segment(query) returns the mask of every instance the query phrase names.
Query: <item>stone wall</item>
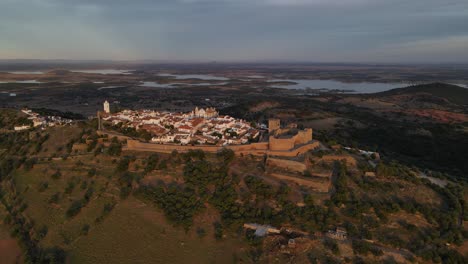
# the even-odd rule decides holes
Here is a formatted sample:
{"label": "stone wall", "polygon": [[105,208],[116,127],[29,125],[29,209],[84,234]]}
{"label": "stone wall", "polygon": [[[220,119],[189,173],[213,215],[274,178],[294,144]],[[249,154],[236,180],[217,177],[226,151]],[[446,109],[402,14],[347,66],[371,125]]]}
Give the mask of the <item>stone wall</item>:
{"label": "stone wall", "polygon": [[269,139],[269,146],[270,150],[279,151],[277,150],[282,151],[290,150],[294,148],[294,143],[295,139],[293,137],[291,138],[275,138],[274,136],[270,136]]}
{"label": "stone wall", "polygon": [[144,143],[137,140],[127,140],[127,150],[150,151],[167,153],[171,153],[173,150],[177,150],[179,152],[187,152],[190,150],[202,150],[211,153],[215,153],[225,148],[231,149],[235,152],[244,153],[248,153],[252,152],[265,154],[268,150],[268,142],[260,143],[256,143],[245,145],[236,145],[223,147],[219,146],[214,146],[198,145],[190,146],[176,145],[162,144]]}
{"label": "stone wall", "polygon": [[313,130],[310,128],[300,131],[299,130],[297,134],[289,138],[277,138],[274,136],[270,136],[269,139],[270,146],[270,150],[276,150],[274,151],[282,150],[282,151],[286,150],[290,150],[294,148],[295,146],[300,145],[306,144],[312,141],[312,138]]}
{"label": "stone wall", "polygon": [[320,144],[319,143],[318,141],[314,141],[300,147],[296,148],[292,150],[286,151],[271,151],[273,150],[268,151],[268,154],[274,156],[293,157],[298,156],[302,154],[305,154],[307,151],[312,150],[318,148]]}
{"label": "stone wall", "polygon": [[355,166],[357,165],[357,163],[356,159],[351,156],[345,155],[326,155],[322,157],[322,161],[330,163],[336,161],[344,161],[348,164],[346,165]]}
{"label": "stone wall", "polygon": [[285,175],[277,173],[272,173],[267,176],[269,176],[273,177],[279,180],[293,182],[299,185],[308,187],[312,189],[317,192],[324,193],[328,193],[331,187],[331,181],[328,179],[310,179],[303,177],[301,177]]}
{"label": "stone wall", "polygon": [[311,141],[312,141],[313,137],[312,138],[313,132],[314,131],[310,128],[306,128],[308,129],[298,131],[298,134],[294,137],[295,141],[294,143],[297,145],[300,145],[305,144]]}
{"label": "stone wall", "polygon": [[[266,154],[274,156],[293,157],[303,154],[310,150],[317,148],[319,146],[319,142],[316,141],[292,150],[283,151],[279,151],[269,150],[269,144],[266,142],[249,144],[247,145],[239,145],[227,146],[226,148],[233,150],[237,155],[243,154],[246,155],[252,154],[250,155],[262,156]],[[144,143],[137,140],[127,140],[127,145],[123,150],[146,151],[166,153],[170,153],[174,150],[177,150],[179,152],[187,152],[192,149],[192,150],[199,149],[211,153],[215,153],[221,150],[224,147],[216,146],[200,146],[202,145],[188,146],[174,145],[162,144]]]}
{"label": "stone wall", "polygon": [[270,133],[278,129],[280,129],[280,119],[269,119],[268,129]]}
{"label": "stone wall", "polygon": [[282,159],[271,158],[267,158],[267,165],[282,168],[291,171],[302,173],[307,169],[306,165],[304,163],[300,162]]}

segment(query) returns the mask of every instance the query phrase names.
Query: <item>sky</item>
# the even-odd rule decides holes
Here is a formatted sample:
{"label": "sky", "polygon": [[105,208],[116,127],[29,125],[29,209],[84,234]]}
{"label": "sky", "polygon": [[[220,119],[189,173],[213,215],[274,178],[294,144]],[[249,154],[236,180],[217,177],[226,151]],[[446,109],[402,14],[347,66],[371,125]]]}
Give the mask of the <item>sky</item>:
{"label": "sky", "polygon": [[284,61],[289,62],[360,62],[395,63],[468,63],[468,0],[0,0],[0,59],[146,60],[207,62],[211,61],[254,62]]}

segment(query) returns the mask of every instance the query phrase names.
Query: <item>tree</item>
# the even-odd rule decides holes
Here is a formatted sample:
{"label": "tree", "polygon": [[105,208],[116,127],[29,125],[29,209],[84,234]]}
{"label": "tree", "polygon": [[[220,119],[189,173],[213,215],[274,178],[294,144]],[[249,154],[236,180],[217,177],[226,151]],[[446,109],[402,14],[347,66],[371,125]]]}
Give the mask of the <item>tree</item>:
{"label": "tree", "polygon": [[109,146],[109,147],[107,151],[109,155],[114,156],[119,156],[121,155],[122,147],[121,143],[113,141]]}
{"label": "tree", "polygon": [[46,225],[42,225],[40,229],[39,227],[38,234],[38,238],[41,240],[47,235],[48,231],[48,227]]}
{"label": "tree", "polygon": [[157,168],[156,167],[157,165],[159,160],[159,156],[157,154],[153,154],[149,156],[146,161],[146,165],[144,170],[145,174],[152,171]]}
{"label": "tree", "polygon": [[223,148],[222,150],[217,153],[218,157],[223,161],[223,163],[227,165],[228,164],[233,161],[234,157],[235,157],[235,153],[231,149]]}
{"label": "tree", "polygon": [[73,201],[69,208],[68,208],[66,212],[66,216],[69,218],[71,218],[75,216],[80,212],[82,207],[83,207],[83,201],[81,200],[77,200]]}

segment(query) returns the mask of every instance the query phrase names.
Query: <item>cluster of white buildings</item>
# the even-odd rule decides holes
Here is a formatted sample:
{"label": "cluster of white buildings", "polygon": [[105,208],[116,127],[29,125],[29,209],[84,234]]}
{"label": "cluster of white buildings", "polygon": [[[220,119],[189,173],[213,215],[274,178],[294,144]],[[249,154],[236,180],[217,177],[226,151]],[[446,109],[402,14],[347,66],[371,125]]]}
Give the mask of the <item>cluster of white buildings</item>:
{"label": "cluster of white buildings", "polygon": [[28,119],[32,121],[32,126],[30,125],[24,125],[15,126],[14,129],[16,131],[20,131],[29,129],[33,127],[41,127],[43,128],[63,125],[70,124],[73,122],[71,119],[67,119],[57,116],[40,116],[39,114],[28,109],[24,109],[21,111],[27,115],[28,115]]}
{"label": "cluster of white buildings", "polygon": [[152,143],[158,143],[162,144],[173,143],[185,145],[190,144],[229,145],[247,144],[250,139],[256,139],[259,135],[259,130],[252,127],[248,122],[228,116],[222,116],[213,108],[202,109],[196,108],[192,111],[188,113],[183,113],[161,112],[150,110],[126,110],[116,113],[107,113],[108,105],[104,103],[104,113],[103,120],[110,122],[114,125],[120,124],[124,127],[130,127],[139,130],[143,129],[152,134]]}

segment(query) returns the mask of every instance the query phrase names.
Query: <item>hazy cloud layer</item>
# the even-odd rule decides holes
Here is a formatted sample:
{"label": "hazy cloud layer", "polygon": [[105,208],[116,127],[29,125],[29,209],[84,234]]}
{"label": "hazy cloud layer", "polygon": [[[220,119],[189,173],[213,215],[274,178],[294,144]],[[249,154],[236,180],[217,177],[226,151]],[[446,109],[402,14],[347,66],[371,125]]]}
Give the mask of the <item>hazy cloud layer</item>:
{"label": "hazy cloud layer", "polygon": [[464,0],[255,0],[50,0],[0,0],[0,58],[89,59],[148,59],[210,61],[214,60],[237,61],[280,61],[405,62],[468,62],[468,1]]}

